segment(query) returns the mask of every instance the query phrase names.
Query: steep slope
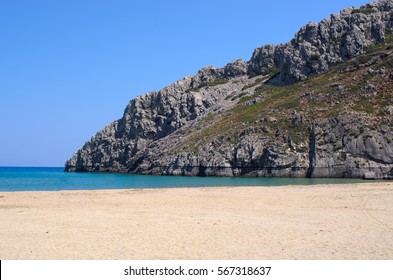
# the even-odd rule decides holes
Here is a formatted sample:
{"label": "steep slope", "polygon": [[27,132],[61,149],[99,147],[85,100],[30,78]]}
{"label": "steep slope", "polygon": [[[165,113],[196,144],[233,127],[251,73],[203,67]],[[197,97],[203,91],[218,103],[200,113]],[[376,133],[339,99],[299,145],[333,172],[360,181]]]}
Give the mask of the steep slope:
{"label": "steep slope", "polygon": [[392,54],[393,0],[372,3],[358,9],[349,8],[318,23],[309,23],[299,31],[291,42],[277,46],[267,45],[255,50],[249,62],[237,60],[221,68],[205,67],[192,77],[187,77],[159,91],[140,96],[130,101],[122,118],[107,126],[83,146],[66,164],[65,171],[89,171],[176,175],[261,176],[334,177],[393,177],[393,61]]}

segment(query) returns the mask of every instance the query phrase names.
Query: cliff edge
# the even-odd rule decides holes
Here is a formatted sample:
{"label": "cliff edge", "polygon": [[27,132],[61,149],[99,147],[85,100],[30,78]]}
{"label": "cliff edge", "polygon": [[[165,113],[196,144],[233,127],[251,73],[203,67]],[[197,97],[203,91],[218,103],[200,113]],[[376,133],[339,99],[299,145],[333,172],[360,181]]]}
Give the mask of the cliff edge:
{"label": "cliff edge", "polygon": [[121,119],[115,121],[99,132],[66,162],[65,171],[111,172],[170,175],[234,176],[260,176],[393,178],[393,0],[386,0],[368,4],[359,8],[348,8],[318,23],[309,23],[301,29],[290,42],[276,46],[268,45],[255,49],[249,62],[236,60],[221,68],[210,66],[203,68],[194,76],[185,78],[160,90],[136,97],[127,106]]}

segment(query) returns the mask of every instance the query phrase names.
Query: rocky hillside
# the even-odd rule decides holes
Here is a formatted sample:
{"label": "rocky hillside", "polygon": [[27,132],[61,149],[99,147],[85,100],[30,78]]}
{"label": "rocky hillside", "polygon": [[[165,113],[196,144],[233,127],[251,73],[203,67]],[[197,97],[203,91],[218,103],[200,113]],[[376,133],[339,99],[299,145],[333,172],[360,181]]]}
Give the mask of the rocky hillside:
{"label": "rocky hillside", "polygon": [[238,59],[222,68],[205,67],[192,77],[187,77],[159,91],[140,96],[130,101],[121,119],[115,121],[99,132],[66,162],[65,171],[114,172],[169,175],[254,176],[330,177],[362,177],[389,178],[393,176],[393,0],[369,3],[361,8],[348,8],[318,23],[310,23],[303,27],[290,42],[276,46],[268,45],[256,49],[248,63]]}

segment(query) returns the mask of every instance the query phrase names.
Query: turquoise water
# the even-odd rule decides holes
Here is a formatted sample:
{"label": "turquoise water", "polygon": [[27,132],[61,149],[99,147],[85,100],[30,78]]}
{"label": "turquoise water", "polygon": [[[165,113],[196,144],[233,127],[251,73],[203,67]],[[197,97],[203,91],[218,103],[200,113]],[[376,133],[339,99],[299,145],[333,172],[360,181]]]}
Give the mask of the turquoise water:
{"label": "turquoise water", "polygon": [[302,185],[328,183],[346,183],[361,182],[364,180],[350,179],[321,179],[289,178],[237,178],[230,177],[226,178],[218,177],[193,177],[159,176],[139,175],[119,174],[97,173],[69,173],[63,172],[63,168],[23,167],[0,167],[0,191],[47,191],[70,190],[120,189],[137,188],[162,188],[185,187],[222,186],[263,186]]}

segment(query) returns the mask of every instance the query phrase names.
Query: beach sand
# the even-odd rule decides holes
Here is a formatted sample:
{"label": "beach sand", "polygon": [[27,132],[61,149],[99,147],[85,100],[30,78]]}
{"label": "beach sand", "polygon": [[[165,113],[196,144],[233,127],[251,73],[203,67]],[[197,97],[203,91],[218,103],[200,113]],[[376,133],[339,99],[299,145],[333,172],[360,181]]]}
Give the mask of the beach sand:
{"label": "beach sand", "polygon": [[242,187],[124,190],[37,192],[0,192],[0,259],[284,259],[393,259],[393,182],[379,182],[358,184],[272,187]]}

